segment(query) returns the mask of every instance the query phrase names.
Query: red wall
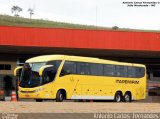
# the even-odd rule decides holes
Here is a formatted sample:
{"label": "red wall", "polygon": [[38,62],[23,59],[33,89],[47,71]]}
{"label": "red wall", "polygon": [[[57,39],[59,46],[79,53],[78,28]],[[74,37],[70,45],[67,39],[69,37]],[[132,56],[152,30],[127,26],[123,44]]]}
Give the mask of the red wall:
{"label": "red wall", "polygon": [[54,47],[75,48],[80,48],[101,49],[109,49],[130,50],[139,50],[156,51],[160,51],[160,33],[150,32],[133,32],[121,31],[101,30],[87,30],[73,29],[53,28],[38,28],[20,27],[16,27],[0,26],[0,45],[22,46],[29,46]]}

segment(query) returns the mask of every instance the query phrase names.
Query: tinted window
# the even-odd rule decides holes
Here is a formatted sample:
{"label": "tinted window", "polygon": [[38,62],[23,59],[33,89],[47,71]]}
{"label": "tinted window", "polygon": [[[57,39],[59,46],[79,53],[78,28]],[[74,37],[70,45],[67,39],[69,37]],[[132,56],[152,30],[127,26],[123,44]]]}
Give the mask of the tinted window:
{"label": "tinted window", "polygon": [[4,70],[4,65],[2,64],[0,64],[0,70]]}
{"label": "tinted window", "polygon": [[127,67],[123,66],[116,66],[116,72],[117,74],[115,75],[122,77],[127,77]]}
{"label": "tinted window", "polygon": [[39,75],[39,71],[40,67],[44,66],[46,64],[41,62],[42,63],[37,62],[39,63],[25,63],[23,68],[22,71],[21,77],[20,80],[20,86],[23,87],[34,87],[42,85],[42,79]]}
{"label": "tinted window", "polygon": [[75,62],[65,61],[64,65],[61,72],[61,75],[72,74],[76,74],[76,63]]}
{"label": "tinted window", "polygon": [[7,64],[3,65],[5,66],[5,70],[11,70],[11,65]]}
{"label": "tinted window", "polygon": [[11,70],[11,65],[9,64],[0,64],[0,70]]}
{"label": "tinted window", "polygon": [[139,78],[143,77],[145,73],[145,69],[142,67],[135,67],[136,73],[136,77]]}
{"label": "tinted window", "polygon": [[77,62],[77,72],[78,74],[89,75],[90,73],[89,63]]}
{"label": "tinted window", "polygon": [[107,76],[115,76],[115,66],[113,65],[104,65],[104,75]]}
{"label": "tinted window", "polygon": [[127,73],[128,71],[127,75],[128,77],[135,78],[136,76],[135,67],[133,67],[129,66],[128,68],[127,66],[128,70]]}
{"label": "tinted window", "polygon": [[145,72],[145,68],[141,67],[124,66],[119,65],[103,64],[88,63],[82,62],[76,62],[66,61],[64,64],[63,68],[62,69],[61,74],[65,75],[66,74],[76,74],[87,75],[104,76],[102,75],[107,76],[113,76],[124,77],[139,78],[144,76]]}
{"label": "tinted window", "polygon": [[103,74],[103,65],[101,64],[90,64],[90,71],[91,75],[93,75],[102,76]]}
{"label": "tinted window", "polygon": [[57,61],[53,61],[47,62],[47,65],[53,65],[54,67],[54,68],[58,69],[60,65],[61,61],[62,60],[55,60]]}
{"label": "tinted window", "polygon": [[43,77],[43,84],[48,83],[54,80],[55,77],[58,69],[60,65],[61,61],[62,60],[58,60],[54,61],[51,61],[47,62],[47,65],[53,65],[52,69],[48,71],[47,70]]}

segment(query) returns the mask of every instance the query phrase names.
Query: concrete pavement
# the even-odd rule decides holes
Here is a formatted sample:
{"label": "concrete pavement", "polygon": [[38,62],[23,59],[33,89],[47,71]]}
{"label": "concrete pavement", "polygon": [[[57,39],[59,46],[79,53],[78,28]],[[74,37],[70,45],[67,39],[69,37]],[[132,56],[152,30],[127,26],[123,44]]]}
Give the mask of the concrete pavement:
{"label": "concrete pavement", "polygon": [[107,113],[105,112],[110,113],[114,112],[118,113],[120,112],[127,113],[131,112],[132,113],[144,113],[149,112],[160,113],[160,103],[123,103],[105,102],[0,102],[0,113]]}

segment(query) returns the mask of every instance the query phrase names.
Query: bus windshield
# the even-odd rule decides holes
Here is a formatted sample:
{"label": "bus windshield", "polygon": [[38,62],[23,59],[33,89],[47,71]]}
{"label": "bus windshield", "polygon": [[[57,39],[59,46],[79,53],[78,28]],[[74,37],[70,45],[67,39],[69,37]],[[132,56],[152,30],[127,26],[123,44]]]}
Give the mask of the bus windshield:
{"label": "bus windshield", "polygon": [[20,80],[20,86],[23,87],[33,87],[40,86],[42,83],[42,77],[39,76],[39,69],[47,63],[26,63],[23,68]]}
{"label": "bus windshield", "polygon": [[[57,60],[53,61],[45,62],[29,63],[25,63],[21,74],[20,81],[20,86],[26,88],[32,87],[36,87],[42,85],[53,81],[55,77],[59,66],[61,62],[60,60]],[[40,75],[39,77],[39,69],[43,66],[45,65],[51,65],[53,66],[52,70],[47,73],[41,77]]]}

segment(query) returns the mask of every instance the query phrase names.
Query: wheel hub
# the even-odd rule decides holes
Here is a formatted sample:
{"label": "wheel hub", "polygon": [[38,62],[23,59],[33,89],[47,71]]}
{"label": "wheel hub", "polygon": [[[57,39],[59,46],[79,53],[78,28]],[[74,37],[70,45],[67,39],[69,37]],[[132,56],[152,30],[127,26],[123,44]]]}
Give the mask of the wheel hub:
{"label": "wheel hub", "polygon": [[116,98],[117,102],[120,102],[121,98],[119,94]]}
{"label": "wheel hub", "polygon": [[127,95],[126,94],[125,99],[127,102],[131,99],[129,99],[129,95]]}
{"label": "wheel hub", "polygon": [[63,96],[64,95],[60,94],[60,100],[63,100]]}

